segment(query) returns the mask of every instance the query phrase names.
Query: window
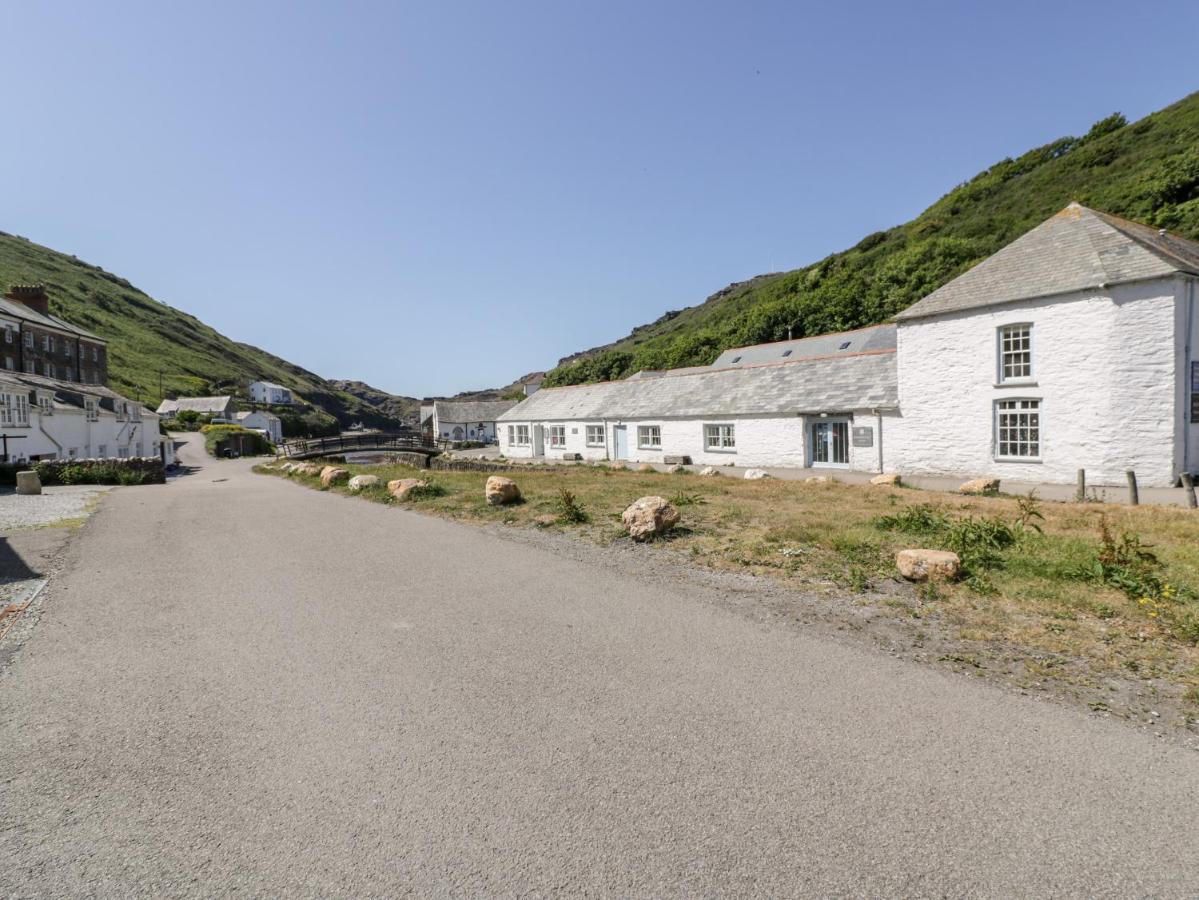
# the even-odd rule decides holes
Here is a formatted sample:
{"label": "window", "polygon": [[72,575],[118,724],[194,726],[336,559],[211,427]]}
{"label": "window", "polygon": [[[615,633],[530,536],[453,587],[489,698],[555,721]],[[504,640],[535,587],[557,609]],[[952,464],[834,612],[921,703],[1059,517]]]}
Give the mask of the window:
{"label": "window", "polygon": [[14,343],[14,328],[10,325],[5,325],[5,341],[8,345]]}
{"label": "window", "polygon": [[25,360],[25,371],[30,374],[35,374],[35,362],[32,360]]}
{"label": "window", "polygon": [[89,421],[99,421],[99,412],[96,399],[91,397],[85,398],[85,405],[86,419]]}
{"label": "window", "polygon": [[515,425],[515,435],[513,438],[513,426],[509,426],[509,443],[515,446],[528,446],[530,443],[530,433],[528,425]]}
{"label": "window", "polygon": [[11,407],[12,415],[12,424],[16,426],[27,426],[29,423],[29,398],[27,394],[18,394],[12,396],[12,403]]}
{"label": "window", "polygon": [[74,381],[74,373],[72,368],[68,366],[64,371],[64,379],[67,381]]}
{"label": "window", "polygon": [[107,458],[107,445],[101,443],[98,447],[97,456],[100,458]]}
{"label": "window", "polygon": [[51,336],[45,333],[42,337],[42,348],[44,352],[50,351],[51,347]]}
{"label": "window", "polygon": [[549,428],[549,445],[552,447],[565,447],[566,443],[566,433],[565,426],[556,425]]}
{"label": "window", "polygon": [[586,446],[601,447],[605,445],[605,427],[602,425],[586,425]]}
{"label": "window", "polygon": [[1004,400],[996,402],[996,457],[1002,459],[1036,459],[1040,457],[1040,400],[1032,399]]}
{"label": "window", "polygon": [[53,415],[53,395],[39,393],[37,396],[37,402],[41,415]]}
{"label": "window", "polygon": [[53,367],[51,363],[46,360],[43,364],[43,373],[45,377],[53,378]]}
{"label": "window", "polygon": [[704,442],[706,450],[725,451],[735,450],[734,424],[704,424]]}
{"label": "window", "polygon": [[72,346],[70,342],[66,341],[64,344],[64,354],[66,358],[71,358],[73,354]]}
{"label": "window", "polygon": [[34,347],[34,336],[32,332],[24,332],[24,347],[31,349]]}
{"label": "window", "polygon": [[92,348],[92,362],[98,362],[98,348],[94,346]]}
{"label": "window", "polygon": [[638,426],[637,432],[638,440],[638,447],[641,449],[661,449],[661,431],[660,426]]}
{"label": "window", "polygon": [[15,361],[14,357],[10,356],[5,356],[5,368],[12,371],[15,367]]}
{"label": "window", "polygon": [[1028,379],[1032,377],[1031,355],[1031,324],[1002,326],[999,330],[999,382],[1020,379]]}

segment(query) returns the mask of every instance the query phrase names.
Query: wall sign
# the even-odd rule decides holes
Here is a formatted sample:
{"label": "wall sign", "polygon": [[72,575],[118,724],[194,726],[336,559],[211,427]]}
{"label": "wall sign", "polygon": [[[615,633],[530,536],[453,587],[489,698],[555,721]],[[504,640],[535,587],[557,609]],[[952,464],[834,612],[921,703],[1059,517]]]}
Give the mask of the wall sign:
{"label": "wall sign", "polygon": [[855,426],[852,431],[852,442],[854,447],[872,447],[874,444],[874,429],[870,426]]}

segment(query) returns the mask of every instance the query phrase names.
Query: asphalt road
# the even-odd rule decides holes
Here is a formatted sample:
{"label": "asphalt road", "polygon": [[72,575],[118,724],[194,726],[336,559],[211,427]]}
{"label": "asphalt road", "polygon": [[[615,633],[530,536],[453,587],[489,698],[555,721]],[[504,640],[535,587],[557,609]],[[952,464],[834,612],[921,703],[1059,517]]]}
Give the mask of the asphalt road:
{"label": "asphalt road", "polygon": [[1199,756],[1126,727],[789,629],[767,626],[694,595],[463,526],[251,475],[244,461],[214,463],[165,487],[121,488],[109,495],[70,548],[69,566],[44,595],[40,619],[0,681],[0,895],[9,896],[755,895],[760,896],[1195,896],[1199,891]]}

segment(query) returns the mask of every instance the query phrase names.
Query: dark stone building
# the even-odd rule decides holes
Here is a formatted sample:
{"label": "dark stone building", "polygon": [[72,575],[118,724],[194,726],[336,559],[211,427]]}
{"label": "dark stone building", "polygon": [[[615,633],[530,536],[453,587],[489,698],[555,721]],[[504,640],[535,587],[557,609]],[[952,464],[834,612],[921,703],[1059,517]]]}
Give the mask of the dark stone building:
{"label": "dark stone building", "polygon": [[4,332],[0,344],[0,368],[65,381],[106,386],[108,378],[106,341],[50,313],[45,288],[41,285],[12,285],[0,301],[0,328]]}

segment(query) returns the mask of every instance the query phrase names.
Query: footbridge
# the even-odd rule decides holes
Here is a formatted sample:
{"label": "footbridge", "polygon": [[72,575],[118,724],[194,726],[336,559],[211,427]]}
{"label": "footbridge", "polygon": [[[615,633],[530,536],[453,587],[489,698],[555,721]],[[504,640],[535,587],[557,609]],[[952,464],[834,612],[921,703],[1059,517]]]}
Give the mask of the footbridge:
{"label": "footbridge", "polygon": [[402,452],[423,454],[427,457],[438,454],[441,450],[419,433],[413,432],[396,433],[361,433],[319,438],[288,441],[279,446],[279,451],[282,456],[293,459],[306,459],[360,452]]}

